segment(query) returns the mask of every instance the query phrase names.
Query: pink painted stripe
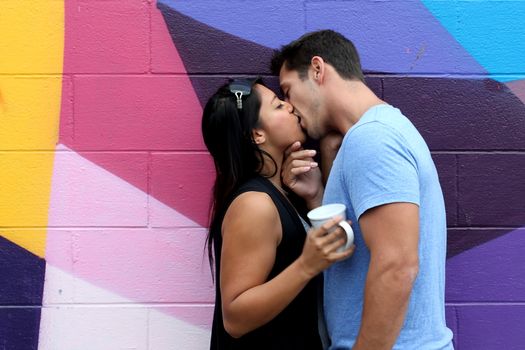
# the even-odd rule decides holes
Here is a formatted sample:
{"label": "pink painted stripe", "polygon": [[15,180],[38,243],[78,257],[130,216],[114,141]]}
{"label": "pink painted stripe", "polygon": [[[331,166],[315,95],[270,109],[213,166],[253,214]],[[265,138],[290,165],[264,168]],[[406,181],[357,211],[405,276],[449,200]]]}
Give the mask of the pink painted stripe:
{"label": "pink painted stripe", "polygon": [[[204,241],[206,233],[204,229],[101,229],[93,230],[83,229],[81,230],[52,230],[48,231],[47,248],[48,263],[92,284],[122,296],[136,303],[213,303],[213,288],[210,270],[204,255]],[[76,290],[73,299],[74,303],[103,303],[114,302],[114,300],[105,300],[98,296]]]}
{"label": "pink painted stripe", "polygon": [[[204,241],[207,231],[177,212],[154,200],[148,200],[145,193],[73,152],[62,147],[57,152],[54,171],[49,219],[49,226],[85,226],[94,227],[119,226],[112,228],[102,228],[48,229],[46,255],[47,262],[85,280],[138,302],[193,302],[200,303],[213,301],[213,289],[208,264],[204,256]],[[157,226],[167,223],[175,228],[149,228],[148,212],[155,212]],[[78,302],[89,302],[90,295],[76,296]],[[137,226],[137,228],[127,228],[123,226]]]}

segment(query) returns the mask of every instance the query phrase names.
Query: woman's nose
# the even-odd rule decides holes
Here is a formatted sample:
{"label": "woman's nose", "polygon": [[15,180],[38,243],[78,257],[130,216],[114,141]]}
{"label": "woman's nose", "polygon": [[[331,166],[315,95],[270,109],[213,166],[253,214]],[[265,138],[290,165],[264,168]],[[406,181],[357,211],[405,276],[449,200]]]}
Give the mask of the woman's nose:
{"label": "woman's nose", "polygon": [[288,113],[293,113],[294,111],[294,106],[288,102],[284,102],[287,104],[287,110],[290,112]]}

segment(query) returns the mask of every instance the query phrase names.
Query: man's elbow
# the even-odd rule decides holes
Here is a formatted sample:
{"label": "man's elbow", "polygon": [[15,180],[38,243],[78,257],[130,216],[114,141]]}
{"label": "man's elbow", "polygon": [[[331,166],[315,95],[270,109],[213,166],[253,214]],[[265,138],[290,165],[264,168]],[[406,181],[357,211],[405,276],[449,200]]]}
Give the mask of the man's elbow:
{"label": "man's elbow", "polygon": [[404,292],[409,295],[412,289],[414,283],[417,277],[419,270],[419,260],[417,256],[408,257],[399,257],[391,260],[390,262],[386,263],[386,267],[385,271],[389,277],[390,282],[394,288],[398,289],[402,293]]}

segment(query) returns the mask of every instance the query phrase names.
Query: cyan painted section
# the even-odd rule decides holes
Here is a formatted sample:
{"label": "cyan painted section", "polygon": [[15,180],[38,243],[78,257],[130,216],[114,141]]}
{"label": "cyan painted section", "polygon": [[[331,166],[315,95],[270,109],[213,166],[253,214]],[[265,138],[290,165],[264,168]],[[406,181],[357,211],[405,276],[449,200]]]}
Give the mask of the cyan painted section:
{"label": "cyan painted section", "polygon": [[[525,5],[523,1],[447,1],[421,0],[424,4],[448,31],[459,43],[466,50],[496,79],[503,82],[521,79],[525,78],[525,60],[523,55],[525,51],[525,27],[524,23],[525,13]],[[501,77],[502,73],[508,75]]]}

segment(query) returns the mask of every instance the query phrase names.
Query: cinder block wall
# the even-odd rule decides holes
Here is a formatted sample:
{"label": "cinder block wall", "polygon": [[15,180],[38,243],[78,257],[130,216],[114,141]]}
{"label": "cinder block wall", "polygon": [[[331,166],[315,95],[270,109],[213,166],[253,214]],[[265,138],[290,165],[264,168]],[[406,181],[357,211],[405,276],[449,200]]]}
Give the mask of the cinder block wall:
{"label": "cinder block wall", "polygon": [[427,140],[439,171],[447,207],[448,239],[446,313],[457,349],[522,349],[525,343],[522,325],[525,318],[525,149],[525,26],[525,3],[521,1],[265,1],[85,0],[25,1],[5,0],[0,3],[0,266],[0,344],[2,349],[207,349],[213,302],[213,284],[203,248],[214,172],[200,135],[200,116],[205,99],[229,76],[262,75],[273,87],[277,86],[267,67],[272,50],[306,32],[323,28],[336,29],[354,41],[359,49],[368,84],[380,96],[406,113]]}

